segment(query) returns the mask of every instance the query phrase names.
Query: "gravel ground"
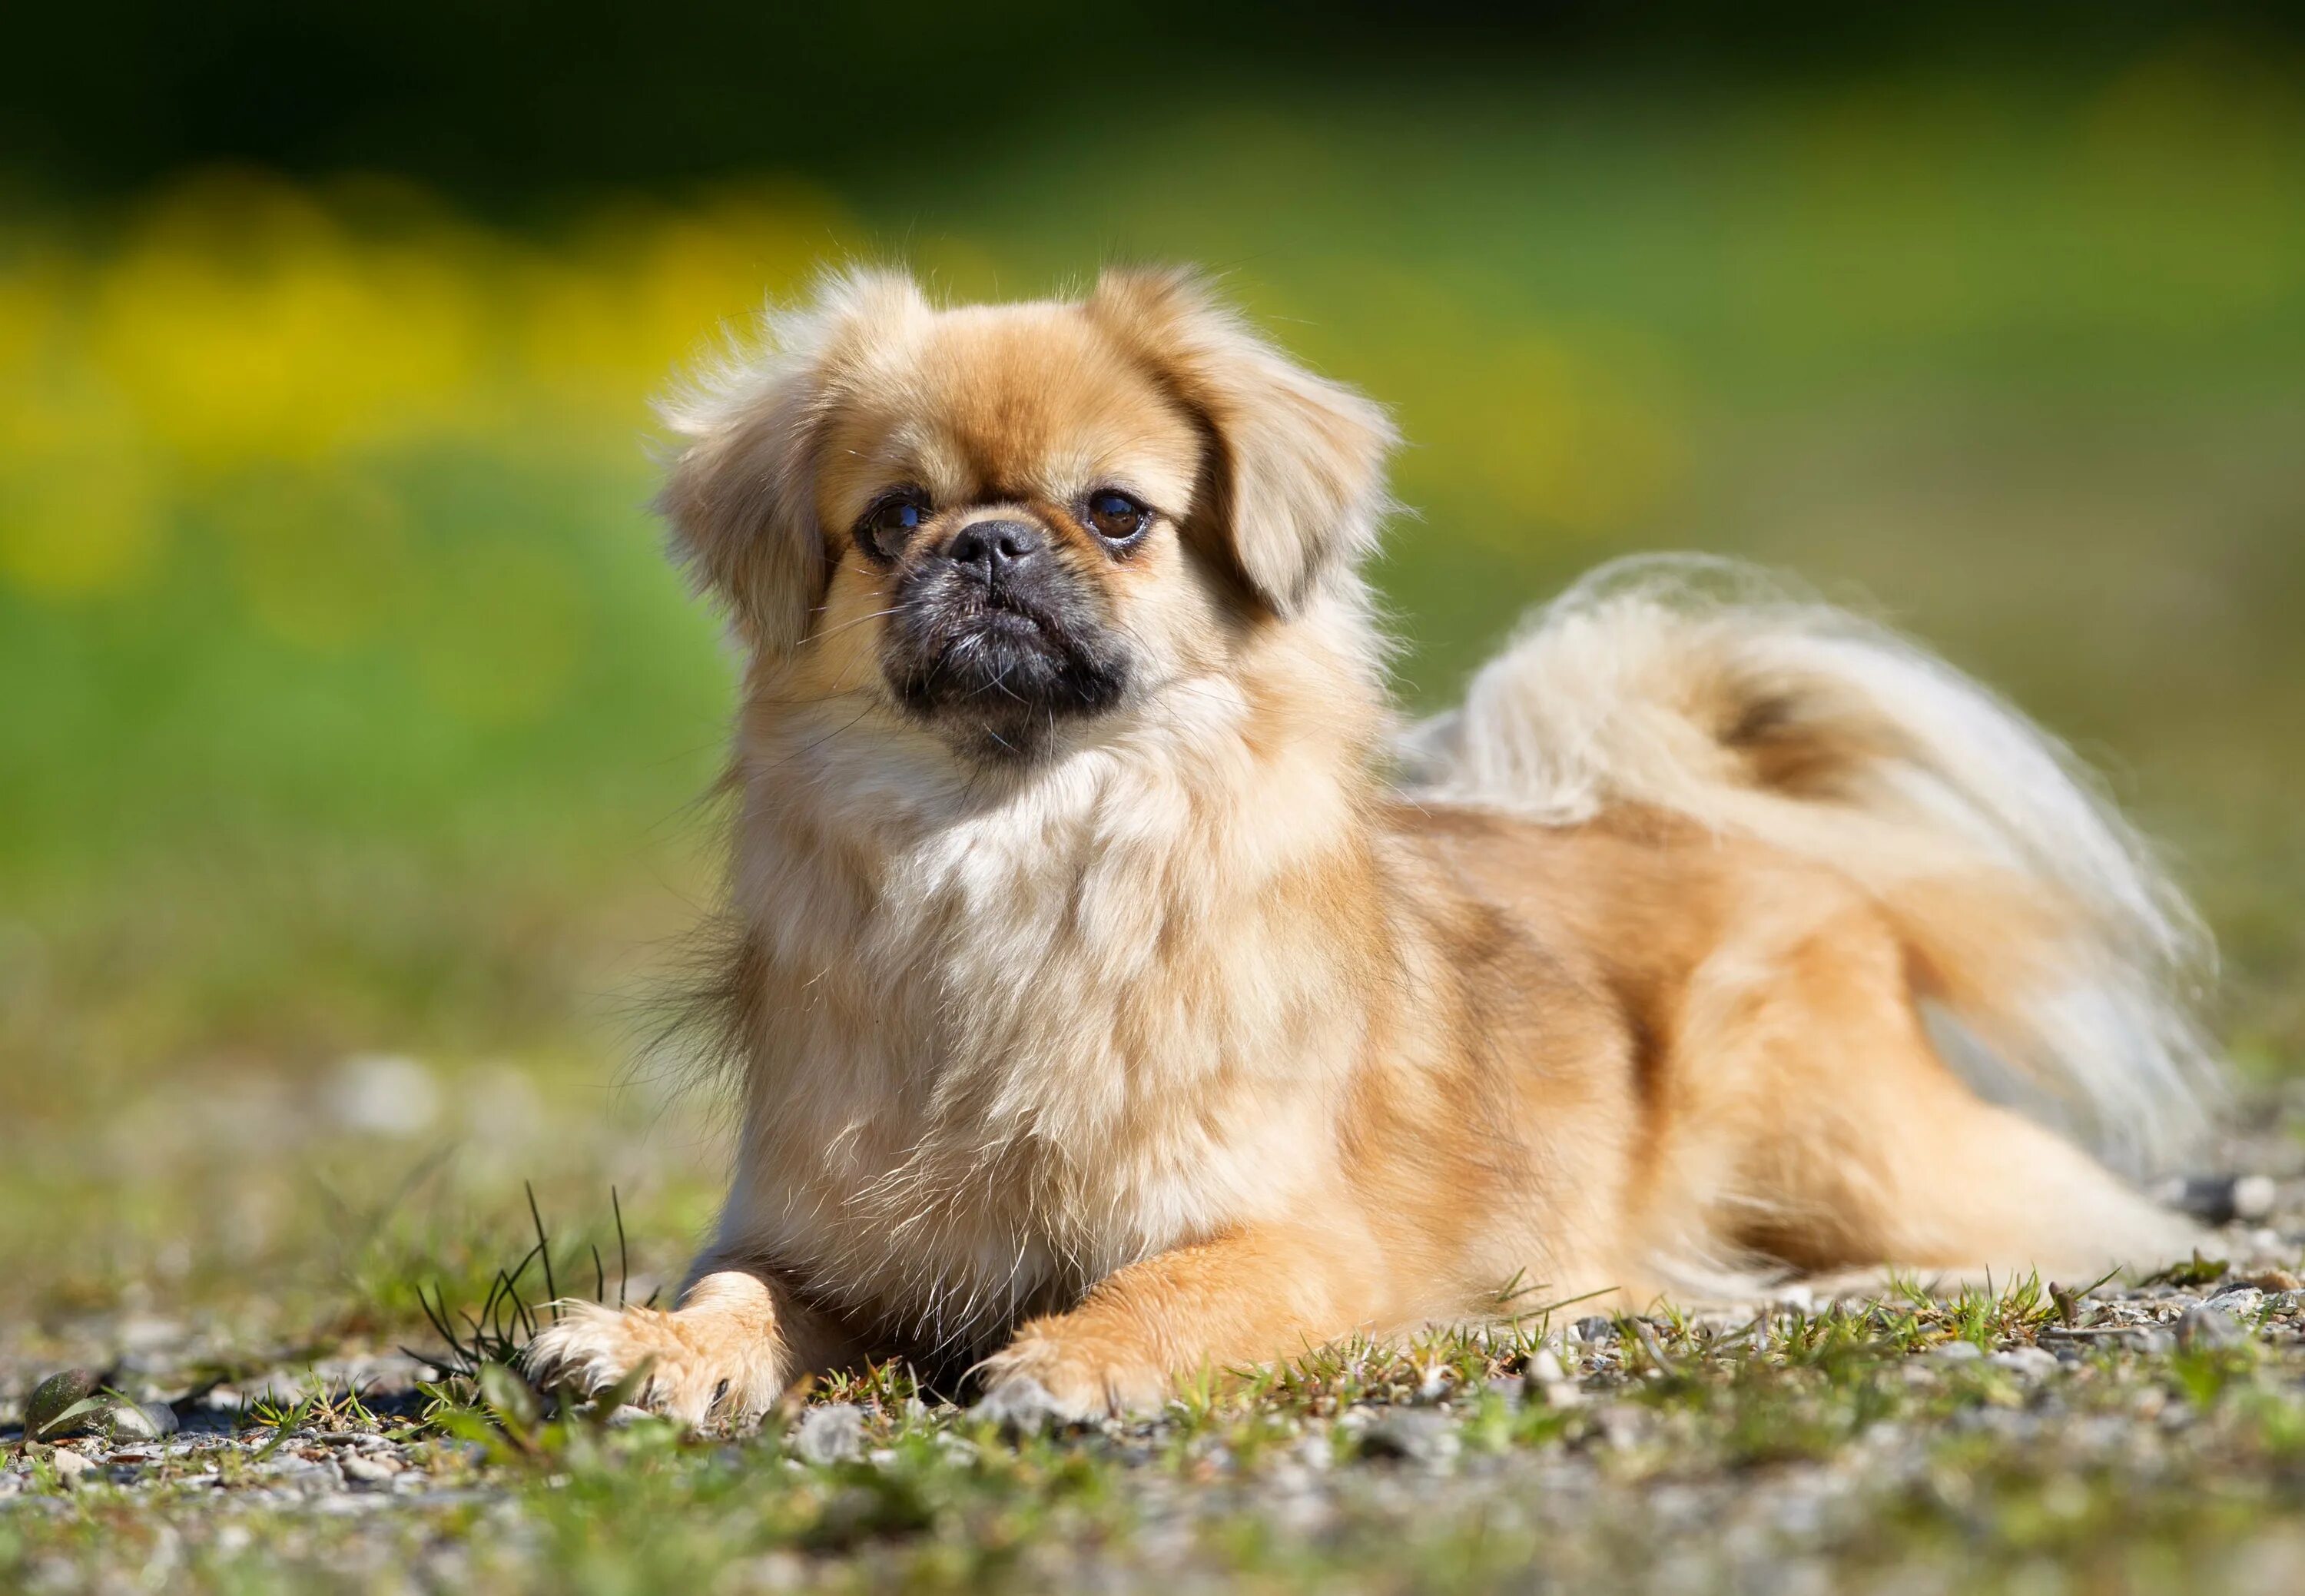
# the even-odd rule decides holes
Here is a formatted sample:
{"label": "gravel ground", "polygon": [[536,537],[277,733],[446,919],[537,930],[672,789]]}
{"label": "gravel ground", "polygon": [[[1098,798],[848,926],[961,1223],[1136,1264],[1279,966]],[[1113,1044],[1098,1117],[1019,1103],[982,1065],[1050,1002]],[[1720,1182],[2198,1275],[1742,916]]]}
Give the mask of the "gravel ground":
{"label": "gravel ground", "polygon": [[[912,1391],[898,1374],[811,1393],[751,1434],[697,1437],[633,1413],[552,1414],[500,1372],[484,1390],[394,1348],[357,1339],[258,1356],[217,1324],[115,1314],[6,1333],[0,1357],[0,1588],[484,1589],[1089,1588],[1636,1589],[1665,1591],[2062,1590],[2305,1589],[2305,1196],[2289,1108],[2274,1104],[2227,1152],[2255,1171],[2211,1260],[2148,1284],[2109,1282],[2079,1295],[2025,1284],[1991,1298],[1833,1303],[1803,1292],[1711,1311],[1580,1319],[1317,1359],[1291,1376],[1178,1404],[1159,1421],[1016,1438]],[[92,1406],[45,1439],[24,1438],[28,1403],[42,1422],[75,1394],[35,1387],[77,1368],[135,1405]],[[2190,1201],[2232,1205],[2235,1186],[2199,1184]]]}

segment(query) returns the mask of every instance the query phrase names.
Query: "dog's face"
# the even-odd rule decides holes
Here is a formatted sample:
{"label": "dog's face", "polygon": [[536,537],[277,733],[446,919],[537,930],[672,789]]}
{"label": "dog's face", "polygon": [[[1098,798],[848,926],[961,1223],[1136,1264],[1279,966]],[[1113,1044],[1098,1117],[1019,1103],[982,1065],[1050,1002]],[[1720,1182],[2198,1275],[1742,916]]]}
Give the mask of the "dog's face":
{"label": "dog's face", "polygon": [[775,327],[778,346],[670,418],[687,439],[663,500],[690,560],[730,604],[744,638],[786,703],[850,696],[933,730],[960,756],[988,764],[1025,760],[1059,745],[1069,730],[1123,713],[1167,683],[1226,669],[1246,629],[1291,616],[1373,540],[1391,431],[1374,405],[1289,363],[1184,276],[1110,273],[1087,300],[937,311],[905,278],[869,274],[833,281],[811,312]]}
{"label": "dog's face", "polygon": [[1193,422],[1077,314],[1016,306],[936,316],[884,343],[829,415],[818,448],[816,502],[831,565],[819,640],[848,625],[857,639],[827,654],[872,653],[885,689],[903,711],[990,758],[1038,748],[1064,720],[1108,714],[1159,676],[1204,663],[1195,655],[1214,621],[1212,593],[1179,536],[1193,510],[1203,449]]}

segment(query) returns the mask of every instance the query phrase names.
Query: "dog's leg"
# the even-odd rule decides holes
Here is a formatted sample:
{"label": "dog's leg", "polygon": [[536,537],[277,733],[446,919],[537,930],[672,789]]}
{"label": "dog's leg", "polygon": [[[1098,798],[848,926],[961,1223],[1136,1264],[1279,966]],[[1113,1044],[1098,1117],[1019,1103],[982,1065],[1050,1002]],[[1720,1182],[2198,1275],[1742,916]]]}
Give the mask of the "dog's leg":
{"label": "dog's leg", "polygon": [[1697,1168],[1722,1171],[1752,1208],[1737,1240],[1801,1268],[1821,1272],[1885,1264],[1922,1277],[1990,1272],[1999,1281],[2035,1269],[2071,1278],[2121,1267],[2152,1267],[2184,1256],[2197,1234],[2187,1221],[2156,1206],[2064,1138],[1978,1096],[1934,1051],[1911,1003],[1896,943],[1855,919],[1764,965],[1767,997],[1718,1005],[1737,1020],[1702,1027],[1688,1058],[1677,1062],[1693,1098],[1674,1132]]}
{"label": "dog's leg", "polygon": [[649,1370],[637,1403],[696,1425],[710,1421],[742,1421],[759,1417],[800,1375],[863,1362],[863,1350],[833,1318],[798,1301],[771,1272],[707,1259],[675,1310],[580,1302],[563,1304],[561,1317],[539,1333],[523,1354],[531,1374],[543,1387],[566,1386],[589,1393],[608,1388],[646,1362]]}
{"label": "dog's leg", "polygon": [[988,1413],[1017,1421],[1076,1421],[1158,1407],[1180,1377],[1283,1358],[1378,1325],[1385,1294],[1381,1264],[1327,1227],[1265,1225],[1163,1253],[1120,1269],[1098,1284],[1075,1310],[1025,1323],[1008,1346],[982,1364]]}
{"label": "dog's leg", "polygon": [[[1822,1156],[1789,1185],[1773,1249],[1799,1263],[1829,1267],[1874,1260],[1916,1279],[1944,1284],[1987,1277],[2004,1283],[2032,1271],[2071,1280],[2118,1268],[2148,1269],[2183,1257],[2199,1240],[2190,1222],[2156,1206],[2071,1143],[2011,1111],[1986,1103],[1956,1080],[1929,1076],[1944,1068],[1931,1058],[1913,1061],[1910,1096],[1894,1104],[1866,1093],[1830,1128],[1812,1125]],[[1870,1124],[1852,1124],[1851,1108],[1874,1111]],[[1798,1149],[1786,1148],[1780,1158],[1799,1159]]]}

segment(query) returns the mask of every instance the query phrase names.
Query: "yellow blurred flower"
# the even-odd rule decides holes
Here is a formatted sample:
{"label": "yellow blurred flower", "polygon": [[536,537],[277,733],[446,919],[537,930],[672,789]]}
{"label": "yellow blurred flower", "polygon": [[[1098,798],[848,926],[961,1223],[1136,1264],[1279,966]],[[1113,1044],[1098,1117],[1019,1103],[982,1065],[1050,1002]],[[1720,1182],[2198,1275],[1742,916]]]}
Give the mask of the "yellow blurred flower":
{"label": "yellow blurred flower", "polygon": [[120,257],[100,269],[93,298],[89,354],[155,437],[194,464],[219,468],[266,458],[310,459],[346,444],[438,425],[456,414],[482,372],[487,312],[473,274],[450,252],[421,242],[360,242],[300,191],[251,176],[221,174],[187,183],[154,209]]}
{"label": "yellow blurred flower", "polygon": [[22,592],[47,599],[72,599],[114,592],[132,584],[152,566],[166,542],[169,512],[158,473],[130,416],[86,382],[35,384],[19,371],[0,384],[0,574]]}
{"label": "yellow blurred flower", "polygon": [[763,305],[799,290],[814,267],[837,254],[849,226],[831,204],[811,191],[787,187],[732,198],[693,212],[674,213],[637,206],[624,206],[600,215],[567,249],[531,260],[517,286],[511,312],[519,328],[516,360],[545,394],[612,406],[640,419],[644,400],[662,388],[674,370],[729,337],[748,337]]}

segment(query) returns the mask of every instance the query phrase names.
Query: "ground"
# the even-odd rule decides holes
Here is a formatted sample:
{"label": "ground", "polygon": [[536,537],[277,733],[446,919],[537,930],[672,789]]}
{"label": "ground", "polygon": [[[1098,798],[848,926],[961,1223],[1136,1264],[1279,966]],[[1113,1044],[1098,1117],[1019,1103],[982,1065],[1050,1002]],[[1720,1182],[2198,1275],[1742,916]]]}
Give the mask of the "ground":
{"label": "ground", "polygon": [[[137,1301],[0,1330],[0,1588],[423,1590],[1144,1589],[1837,1591],[2293,1590],[2305,1566],[2305,1095],[2263,1093],[2224,1156],[2274,1180],[2275,1210],[2222,1228],[2216,1251],[2147,1281],[2015,1282],[1949,1299],[1821,1302],[1796,1287],[1770,1302],[1604,1319],[1566,1303],[1515,1324],[1392,1348],[1331,1348],[1284,1370],[1216,1377],[1153,1421],[1011,1435],[887,1370],[800,1394],[754,1431],[698,1435],[630,1411],[562,1410],[486,1359],[521,1333],[520,1307],[477,1267],[428,1283],[424,1253],[470,1262],[516,1228],[446,1241],[404,1188],[328,1287],[333,1319],[312,1330],[310,1304],[216,1296],[189,1314]],[[551,1236],[557,1289],[591,1295],[652,1291],[631,1255],[677,1267],[666,1237],[617,1237],[619,1199],[604,1234]],[[37,1381],[77,1368],[139,1409],[97,1403],[41,1440],[23,1434]],[[416,1066],[369,1061],[327,1112],[384,1116]],[[507,1242],[501,1258],[523,1303],[543,1298],[541,1259]],[[410,1302],[438,1288],[454,1346]],[[63,1408],[71,1391],[38,1399],[35,1424]],[[515,1198],[515,1225],[552,1225]]]}

